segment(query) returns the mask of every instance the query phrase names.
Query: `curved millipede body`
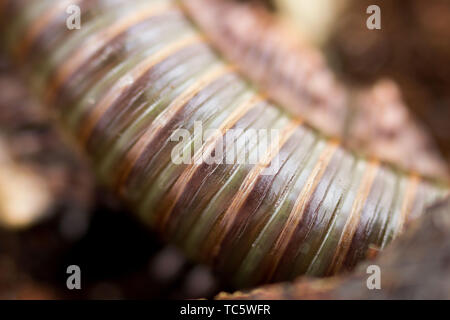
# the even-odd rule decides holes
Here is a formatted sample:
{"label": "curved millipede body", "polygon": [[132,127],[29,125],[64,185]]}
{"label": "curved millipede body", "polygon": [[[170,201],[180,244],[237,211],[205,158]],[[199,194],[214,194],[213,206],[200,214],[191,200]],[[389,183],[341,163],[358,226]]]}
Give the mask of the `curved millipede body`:
{"label": "curved millipede body", "polygon": [[[180,246],[191,258],[211,265],[218,271],[228,276],[239,286],[289,279],[301,274],[328,275],[353,266],[363,258],[371,245],[383,248],[399,233],[407,222],[420,214],[428,204],[447,193],[447,187],[392,168],[376,160],[363,158],[344,150],[338,142],[327,138],[270,101],[239,75],[234,67],[221,59],[176,2],[165,0],[88,0],[66,1],[81,7],[81,29],[67,30],[65,1],[20,1],[0,1],[6,28],[2,42],[28,73],[35,89],[86,149],[100,178],[118,192],[142,218],[166,239]],[[256,163],[225,160],[231,154],[252,158],[264,142],[241,140],[250,129],[278,132],[278,143],[269,143]],[[171,138],[176,129],[185,129],[182,146]],[[174,150],[190,155],[186,161],[173,161]],[[197,130],[200,123],[204,132]]]}

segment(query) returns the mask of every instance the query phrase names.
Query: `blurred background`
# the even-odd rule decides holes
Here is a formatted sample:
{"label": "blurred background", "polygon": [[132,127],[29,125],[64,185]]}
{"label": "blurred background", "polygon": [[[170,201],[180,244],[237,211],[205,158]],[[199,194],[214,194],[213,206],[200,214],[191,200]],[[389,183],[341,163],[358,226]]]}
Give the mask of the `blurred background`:
{"label": "blurred background", "polygon": [[[30,94],[24,81],[18,76],[5,58],[0,57],[0,299],[51,299],[202,298],[211,298],[219,292],[233,290],[226,283],[222,283],[207,267],[192,264],[175,248],[161,244],[155,235],[139,224],[115,198],[95,182],[87,160],[73,148],[70,138],[64,136],[44,108]],[[381,78],[390,78],[398,85],[408,107],[425,125],[450,164],[450,0],[406,0],[402,1],[352,0],[252,0],[256,5],[260,5],[273,12],[311,45],[321,49],[327,58],[329,64],[342,82],[353,87],[373,84]],[[72,264],[79,265],[82,273],[82,290],[68,290],[66,286],[66,268]],[[381,30],[367,30],[366,25],[366,8],[374,3],[381,8]]]}
{"label": "blurred background", "polygon": [[[371,85],[381,78],[390,78],[396,82],[407,105],[416,116],[425,124],[449,162],[450,154],[450,2],[446,0],[434,0],[428,1],[414,0],[392,1],[370,0],[319,0],[315,1],[299,0],[274,0],[266,1],[286,21],[310,42],[321,48],[326,55],[330,65],[345,83],[352,86]],[[369,16],[365,10],[371,5],[379,5],[381,12],[381,30],[369,30],[366,26],[366,21]]]}

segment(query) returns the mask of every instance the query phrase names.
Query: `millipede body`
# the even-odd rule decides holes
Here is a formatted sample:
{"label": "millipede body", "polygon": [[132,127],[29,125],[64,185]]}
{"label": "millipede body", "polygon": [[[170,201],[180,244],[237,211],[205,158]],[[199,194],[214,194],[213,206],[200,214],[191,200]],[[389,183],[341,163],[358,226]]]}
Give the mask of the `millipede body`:
{"label": "millipede body", "polygon": [[[128,1],[112,0],[32,1],[0,1],[0,12],[3,21],[2,44],[28,76],[35,91],[86,150],[100,179],[116,191],[138,215],[141,220],[160,233],[164,239],[178,245],[191,259],[208,264],[240,286],[291,279],[302,274],[318,276],[329,275],[351,268],[364,257],[371,246],[383,249],[412,219],[420,215],[428,204],[448,193],[447,186],[391,167],[375,159],[364,158],[342,148],[337,140],[326,137],[264,96],[221,56],[177,2],[166,0],[144,0]],[[256,163],[225,161],[231,153],[247,158],[254,157],[263,141],[243,142],[241,138],[250,129],[278,132],[278,143],[270,143]],[[75,3],[81,10],[81,29],[68,30],[66,7]],[[175,147],[183,155],[188,154],[187,161],[173,161]],[[190,134],[181,139],[173,140],[173,133],[181,128]],[[201,123],[203,132],[196,130]]]}

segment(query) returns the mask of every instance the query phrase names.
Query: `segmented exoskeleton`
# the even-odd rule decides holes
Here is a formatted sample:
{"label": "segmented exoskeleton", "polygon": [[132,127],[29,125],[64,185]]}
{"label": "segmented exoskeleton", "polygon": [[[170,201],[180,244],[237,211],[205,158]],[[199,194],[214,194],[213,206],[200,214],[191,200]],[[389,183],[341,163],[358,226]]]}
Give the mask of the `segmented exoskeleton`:
{"label": "segmented exoskeleton", "polygon": [[[180,246],[190,258],[212,265],[218,271],[230,277],[239,286],[292,278],[301,274],[328,275],[353,266],[364,256],[370,245],[383,248],[431,202],[447,193],[447,187],[421,178],[416,174],[394,169],[374,159],[367,159],[348,152],[335,140],[327,138],[270,101],[241,77],[233,66],[223,60],[176,2],[165,0],[115,0],[27,1],[0,1],[5,30],[2,42],[10,53],[29,75],[35,89],[87,151],[101,180],[112,187],[138,214],[142,221],[149,224],[166,239]],[[272,143],[258,163],[228,163],[224,161],[197,161],[215,158],[219,141],[223,143],[224,157],[233,150],[250,158],[259,148],[260,141],[243,145],[238,137],[230,137],[230,129],[240,129],[242,134],[249,129],[265,129],[279,131],[279,143]],[[189,163],[173,162],[173,151],[180,143],[171,139],[174,132],[181,127],[191,133],[183,143],[184,151],[193,150]],[[72,3],[81,8],[81,29],[69,30],[66,25],[67,8]],[[204,129],[217,129],[221,134],[199,135],[195,129],[196,123],[201,123]],[[201,149],[193,148],[200,142]]]}

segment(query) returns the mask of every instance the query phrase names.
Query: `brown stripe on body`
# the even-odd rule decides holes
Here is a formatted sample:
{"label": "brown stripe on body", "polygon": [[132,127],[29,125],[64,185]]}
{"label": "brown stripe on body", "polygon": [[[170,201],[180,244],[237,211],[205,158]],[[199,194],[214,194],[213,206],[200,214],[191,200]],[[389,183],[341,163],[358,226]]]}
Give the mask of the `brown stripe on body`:
{"label": "brown stripe on body", "polygon": [[278,265],[270,281],[281,279],[287,275],[290,279],[301,274],[305,274],[313,260],[315,254],[319,249],[321,243],[333,218],[337,211],[345,186],[345,182],[336,183],[339,171],[342,170],[342,162],[345,161],[345,151],[341,148],[337,148],[331,157],[324,172],[304,206],[304,211],[301,218],[294,229]]}
{"label": "brown stripe on body", "polygon": [[137,24],[152,16],[157,15],[169,10],[173,6],[166,4],[154,6],[148,6],[135,11],[114,23],[112,25],[87,39],[80,49],[75,52],[72,56],[67,58],[65,62],[57,68],[52,78],[45,94],[45,101],[51,104],[57,92],[62,84],[82,65],[99,50],[110,41],[133,25]]}
{"label": "brown stripe on body", "polygon": [[[235,190],[237,189],[253,166],[237,163],[234,155],[250,155],[255,149],[257,144],[246,140],[247,130],[255,130],[264,129],[280,117],[280,113],[274,110],[267,112],[268,103],[264,101],[257,105],[236,122],[232,129],[225,132],[222,145],[217,146],[223,149],[222,161],[210,163],[203,162],[193,175],[173,210],[167,228],[167,234],[173,238],[175,242],[187,247],[187,254],[192,257],[199,257],[198,253],[203,250],[197,249],[194,253],[191,249],[205,243],[208,233],[214,224],[217,217],[224,213],[233,199]],[[249,143],[242,144],[242,140]],[[261,117],[262,112],[265,116]]]}
{"label": "brown stripe on body", "polygon": [[[227,73],[213,81],[194,96],[173,116],[164,128],[154,137],[153,141],[148,144],[126,179],[124,184],[120,187],[127,191],[127,194],[131,202],[137,201],[138,207],[138,211],[142,212],[140,207],[147,203],[146,193],[154,181],[169,164],[172,159],[172,150],[179,142],[175,141],[171,141],[170,136],[178,129],[195,129],[195,119],[201,119],[207,121],[212,115],[206,116],[205,114],[211,107],[215,108],[217,106],[210,104],[218,97],[223,97],[224,91],[228,94],[227,99],[232,99],[236,93],[244,87],[232,85],[237,75],[234,73]],[[144,121],[140,121],[137,129],[122,150],[120,161],[135,144],[147,131],[152,122],[163,114],[171,100],[180,95],[190,86],[198,80],[198,74],[187,81],[183,79],[179,82],[169,86],[168,90],[173,90],[170,99],[163,103],[161,112]],[[175,182],[174,179],[183,171],[184,164],[173,168],[177,173],[171,178],[171,182],[167,182],[167,190]],[[116,164],[121,167],[121,162]],[[118,185],[117,182],[112,185]]]}
{"label": "brown stripe on body", "polygon": [[148,57],[136,66],[129,72],[120,78],[108,91],[99,102],[88,114],[84,122],[79,135],[81,143],[86,144],[91,134],[97,123],[101,118],[117,100],[135,85],[138,80],[154,66],[185,47],[195,44],[202,40],[202,36],[190,36],[169,45]]}
{"label": "brown stripe on body", "polygon": [[396,235],[404,231],[404,227],[412,210],[413,206],[421,179],[419,175],[415,173],[412,173],[409,178],[407,189],[404,197],[401,209],[398,227],[397,232],[396,230]]}
{"label": "brown stripe on body", "polygon": [[[173,149],[179,146],[179,142],[170,138],[178,129],[186,130],[191,134],[195,134],[196,130],[196,122],[201,121],[208,123],[214,120],[215,116],[223,114],[217,111],[217,105],[228,106],[244,89],[243,83],[236,84],[237,75],[234,73],[228,73],[213,81],[187,102],[185,106],[175,115],[170,120],[161,132],[154,138],[152,143],[148,145],[128,177],[125,186],[131,199],[137,199],[139,213],[145,214],[154,212],[152,205],[152,196],[148,196],[147,192],[153,193],[151,190],[155,191],[153,181],[165,180],[163,184],[166,191],[157,198],[160,200],[170,189],[184,169],[188,165],[184,162],[176,164],[172,162],[174,161]],[[191,81],[190,81],[180,88],[179,92],[183,91],[189,86]],[[138,139],[145,131],[146,127],[144,124],[144,130],[138,134]],[[154,221],[152,213],[149,221]],[[196,76],[190,80],[196,81]],[[161,182],[155,183],[159,186]]]}
{"label": "brown stripe on body", "polygon": [[126,155],[123,164],[119,170],[118,178],[116,188],[120,194],[124,194],[125,190],[125,184],[128,179],[131,172],[136,165],[139,165],[139,161],[145,154],[149,144],[157,137],[159,133],[174,116],[195,96],[204,88],[206,87],[215,80],[228,73],[232,72],[234,68],[231,66],[220,65],[212,69],[211,69],[175,99],[169,105],[159,117],[155,119],[151,125],[147,128],[145,132],[136,142]]}
{"label": "brown stripe on body", "polygon": [[[28,51],[33,54],[28,54],[27,61],[31,61],[31,64],[39,69],[39,64],[55,51],[65,46],[67,39],[81,30],[69,30],[66,26],[67,15],[63,12],[59,15],[56,15],[36,37],[30,45]],[[101,10],[113,10],[121,2],[126,0],[120,0],[120,2],[110,3],[112,1],[98,0],[77,0],[81,11],[82,23],[81,28],[90,23],[92,23],[98,18],[102,18]],[[102,7],[103,4],[106,7]]]}
{"label": "brown stripe on body", "polygon": [[363,207],[357,227],[349,249],[343,263],[343,269],[352,270],[357,262],[365,258],[368,253],[370,246],[377,247],[381,247],[386,233],[390,224],[399,215],[399,204],[402,190],[404,189],[402,179],[387,167],[383,166],[379,168],[368,196]]}
{"label": "brown stripe on body", "polygon": [[202,146],[202,148],[195,153],[191,162],[192,164],[187,167],[181,175],[166,197],[170,200],[163,202],[169,205],[161,207],[161,214],[158,223],[160,230],[164,230],[173,210],[181,196],[185,191],[195,173],[200,168],[204,158],[204,155],[210,155],[217,143],[218,139],[224,136],[225,132],[236,124],[242,117],[256,106],[260,102],[265,100],[265,97],[259,96],[253,96],[252,98],[246,101],[239,106],[229,116],[217,129],[221,132],[221,136],[215,135],[211,136]]}
{"label": "brown stripe on body", "polygon": [[[334,206],[331,218],[325,222],[326,226],[322,226],[323,229],[319,231],[322,235],[317,236],[321,239],[313,244],[315,245],[312,252],[312,260],[308,262],[307,270],[303,269],[306,274],[312,276],[322,276],[326,274],[327,268],[331,263],[335,251],[341,234],[352,207],[354,198],[358,191],[361,179],[365,170],[366,166],[362,165],[362,161],[353,155],[347,153],[343,147],[342,150],[345,154],[341,164],[335,177],[333,178],[335,183],[329,186],[329,193],[333,202],[332,201],[331,206],[329,201],[320,205],[323,207],[318,210],[319,220],[321,215],[327,215],[331,213],[327,211]],[[308,243],[298,250],[308,250]],[[296,272],[300,269],[302,268],[296,268]],[[325,212],[324,208],[328,207]],[[318,233],[314,230],[313,233]],[[300,259],[297,260],[301,263]]]}
{"label": "brown stripe on body", "polygon": [[150,18],[129,28],[126,32],[121,33],[100,50],[75,71],[61,86],[54,98],[54,106],[58,107],[58,112],[64,114],[68,108],[76,106],[76,102],[93,87],[117,67],[128,60],[134,59],[146,48],[158,45],[164,37],[164,33],[173,28],[180,19],[180,12],[173,10]]}
{"label": "brown stripe on body", "polygon": [[61,84],[58,90],[53,97],[53,106],[58,108],[58,113],[62,114],[66,114],[67,110],[76,106],[86,92],[95,86],[95,84],[101,82],[103,78],[107,75],[110,70],[113,70],[117,62],[116,57],[120,55],[126,40],[126,34],[121,34],[113,40],[106,46],[100,50],[81,66]]}
{"label": "brown stripe on body", "polygon": [[39,36],[54,19],[60,14],[70,5],[74,5],[78,4],[82,0],[64,0],[60,1],[49,10],[46,11],[42,16],[35,20],[27,30],[25,35],[18,44],[15,50],[16,52],[16,56],[19,62],[24,61],[30,52],[29,50],[33,44]]}
{"label": "brown stripe on body", "polygon": [[354,200],[351,211],[347,220],[340,238],[336,248],[336,250],[329,268],[326,274],[335,274],[340,270],[349,250],[355,233],[359,223],[362,211],[373,184],[377,172],[379,167],[379,162],[376,160],[371,160],[361,181],[360,186]]}
{"label": "brown stripe on body", "polygon": [[[298,148],[298,142],[305,138],[305,127],[299,126],[280,150],[278,165],[274,174],[268,175],[260,175],[254,187],[236,215],[236,219],[230,230],[224,238],[221,250],[216,259],[215,264],[219,270],[226,270],[226,273],[234,273],[234,269],[238,267],[245,257],[258,235],[264,227],[270,217],[270,210],[273,210],[276,199],[281,195],[276,193],[281,191],[289,184],[294,182],[297,167],[288,166],[291,157]],[[274,185],[277,179],[279,184]]]}
{"label": "brown stripe on body", "polygon": [[[34,69],[38,72],[44,67],[41,63],[54,53],[64,46],[66,40],[71,37],[74,33],[78,32],[78,30],[69,30],[66,26],[67,15],[62,10],[59,15],[57,13],[36,36],[30,43],[28,48],[26,49],[27,53],[23,59],[25,65],[31,73]],[[82,23],[86,24],[93,18],[92,9],[97,7],[99,0],[77,0],[81,11]]]}
{"label": "brown stripe on body", "polygon": [[[122,188],[127,194],[129,201],[135,203],[138,212],[149,218],[148,222],[152,221],[153,215],[149,216],[154,210],[146,207],[153,204],[152,196],[148,194],[151,190],[162,188],[169,190],[182,171],[186,164],[171,166],[173,148],[180,143],[169,138],[179,129],[195,130],[195,120],[200,119],[207,121],[212,117],[211,111],[217,106],[213,102],[219,97],[223,97],[223,93],[227,93],[226,99],[233,99],[243,87],[232,85],[237,75],[229,72],[213,81],[194,96],[170,119],[167,124],[146,147],[132,169],[122,185],[118,185],[118,181],[114,181],[112,185]],[[152,122],[163,114],[171,101],[181,94],[190,86],[198,80],[199,75],[197,71],[195,76],[189,76],[189,81],[183,78],[179,82],[170,84],[164,89],[172,93],[159,93],[160,97],[167,94],[169,98],[160,104],[161,110],[150,117],[145,116],[140,120],[141,116],[135,115],[130,127],[135,127],[133,135],[126,134],[130,137],[122,149],[114,167],[120,169],[124,158],[135,144],[147,131]],[[162,172],[167,170],[171,171],[167,175]],[[155,182],[161,179],[165,182]],[[158,199],[162,198],[163,193]]]}
{"label": "brown stripe on body", "polygon": [[224,240],[231,229],[237,218],[237,215],[254,188],[258,179],[261,174],[270,164],[274,157],[278,155],[280,149],[293,134],[301,123],[300,121],[292,121],[284,127],[280,135],[279,140],[275,145],[271,144],[270,148],[265,157],[256,165],[252,169],[247,175],[233,199],[229,207],[213,228],[210,233],[214,239],[210,241],[215,244],[211,251],[206,253],[207,259],[215,259],[220,252]]}
{"label": "brown stripe on body", "polygon": [[[208,58],[205,54],[205,48],[204,44],[194,44],[181,49],[166,59],[156,64],[144,74],[110,106],[98,120],[93,129],[91,134],[86,143],[87,147],[94,152],[96,148],[106,136],[111,137],[117,136],[132,119],[136,119],[144,110],[144,108],[152,98],[149,95],[149,90],[153,91],[161,82],[168,86],[176,85],[179,79],[169,78],[166,81],[167,76],[166,73],[170,73],[174,69],[182,64],[190,66],[190,70],[186,74],[191,75],[190,71],[196,72],[208,62]],[[200,60],[201,57],[201,62],[192,63],[193,60]],[[159,91],[154,95],[160,95]]]}
{"label": "brown stripe on body", "polygon": [[146,93],[164,74],[164,70],[182,63],[196,54],[201,54],[204,48],[201,43],[195,42],[184,47],[174,48],[175,52],[166,51],[159,55],[156,53],[149,58],[153,62],[148,64],[144,61],[125,74],[122,79],[129,77],[136,80],[127,82],[119,80],[100,101],[98,105],[92,109],[87,111],[84,117],[84,121],[80,121],[80,136],[84,145],[91,145],[94,149],[96,144],[91,141],[97,141],[99,136],[100,137],[111,132],[107,129],[110,125],[128,115],[124,112],[130,112],[130,114],[135,111],[133,106],[138,102],[145,104],[148,100]]}
{"label": "brown stripe on body", "polygon": [[301,221],[309,200],[314,192],[335,152],[338,148],[338,143],[335,141],[330,141],[323,151],[317,163],[311,172],[302,190],[297,198],[293,208],[288,217],[271,251],[273,254],[273,258],[272,263],[267,275],[271,279],[292,238],[297,227]]}

